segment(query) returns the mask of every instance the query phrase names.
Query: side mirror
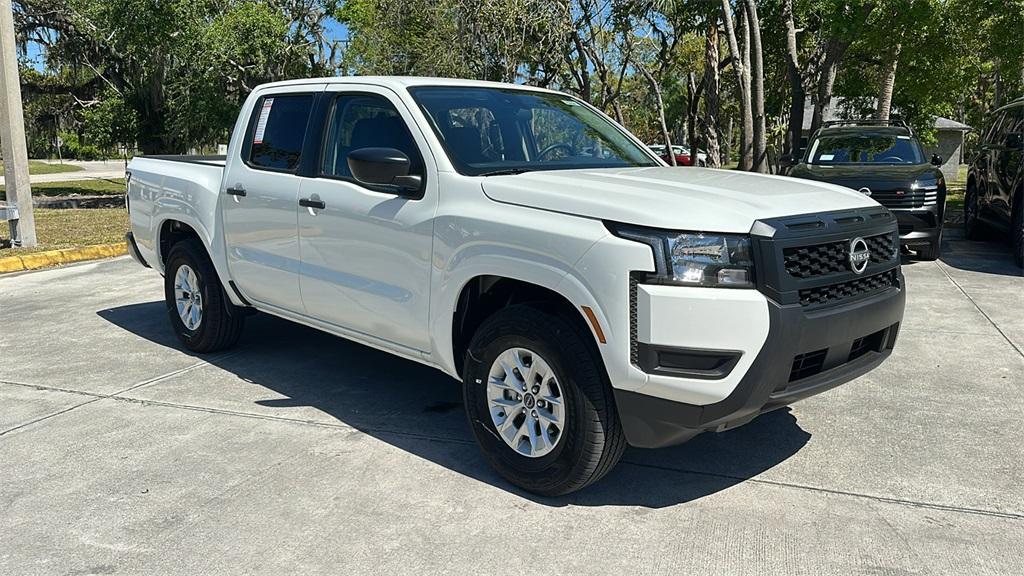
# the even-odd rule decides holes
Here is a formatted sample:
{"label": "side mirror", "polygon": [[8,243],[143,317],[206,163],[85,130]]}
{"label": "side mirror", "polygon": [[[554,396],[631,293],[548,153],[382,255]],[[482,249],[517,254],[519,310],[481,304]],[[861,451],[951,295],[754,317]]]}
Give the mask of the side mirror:
{"label": "side mirror", "polygon": [[1011,133],[1007,135],[1005,141],[1006,148],[1012,150],[1020,150],[1024,145],[1024,137],[1019,133]]}
{"label": "side mirror", "polygon": [[410,160],[406,154],[399,150],[391,148],[362,148],[350,152],[347,156],[348,165],[355,180],[363,184],[390,187],[394,187],[396,192],[405,194],[418,191],[422,183],[422,178],[418,175],[409,175]]}
{"label": "side mirror", "polygon": [[935,166],[940,166],[944,163],[942,157],[937,154],[933,154],[931,158],[930,163]]}
{"label": "side mirror", "polygon": [[797,162],[793,155],[789,154],[786,154],[779,157],[779,162],[780,166],[786,167],[790,167],[796,164]]}

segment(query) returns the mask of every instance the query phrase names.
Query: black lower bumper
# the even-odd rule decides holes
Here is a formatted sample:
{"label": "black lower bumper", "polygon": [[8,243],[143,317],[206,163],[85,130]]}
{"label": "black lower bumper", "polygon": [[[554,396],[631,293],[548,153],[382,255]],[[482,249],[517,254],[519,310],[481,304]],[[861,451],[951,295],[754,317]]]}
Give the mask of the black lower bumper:
{"label": "black lower bumper", "polygon": [[896,217],[900,236],[901,244],[907,246],[931,244],[940,241],[943,218],[943,211],[937,206],[927,208],[913,209],[890,209]]}
{"label": "black lower bumper", "polygon": [[133,259],[144,267],[149,268],[149,264],[143,258],[140,253],[132,232],[128,232],[125,237],[128,251]]}
{"label": "black lower bumper", "polygon": [[615,398],[627,441],[633,446],[653,448],[681,443],[703,431],[728,429],[748,422],[758,415],[841,385],[872,370],[887,358],[894,346],[905,305],[902,274],[897,287],[850,303],[810,311],[799,305],[780,305],[769,300],[770,329],[767,340],[751,366],[731,394],[720,402],[702,406],[679,403],[634,392],[615,390]]}

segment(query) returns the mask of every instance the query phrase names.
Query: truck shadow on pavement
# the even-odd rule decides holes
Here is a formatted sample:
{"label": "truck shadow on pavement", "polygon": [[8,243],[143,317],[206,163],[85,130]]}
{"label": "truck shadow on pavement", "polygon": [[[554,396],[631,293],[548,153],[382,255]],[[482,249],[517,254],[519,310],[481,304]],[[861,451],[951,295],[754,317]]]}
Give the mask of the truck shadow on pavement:
{"label": "truck shadow on pavement", "polygon": [[[657,508],[688,502],[717,493],[774,467],[800,450],[810,438],[787,408],[764,415],[747,425],[728,432],[702,434],[684,445],[656,450],[628,449],[620,465],[601,481],[577,493],[561,498],[541,498],[512,487],[489,467],[477,449],[462,409],[460,384],[437,370],[261,313],[248,319],[240,344],[230,352],[201,357],[213,365],[238,377],[191,384],[181,404],[216,407],[242,413],[352,427],[381,441],[456,472],[547,506],[582,505],[624,505]],[[149,302],[103,310],[97,313],[107,321],[139,337],[172,349],[183,350],[171,331],[163,302]]]}

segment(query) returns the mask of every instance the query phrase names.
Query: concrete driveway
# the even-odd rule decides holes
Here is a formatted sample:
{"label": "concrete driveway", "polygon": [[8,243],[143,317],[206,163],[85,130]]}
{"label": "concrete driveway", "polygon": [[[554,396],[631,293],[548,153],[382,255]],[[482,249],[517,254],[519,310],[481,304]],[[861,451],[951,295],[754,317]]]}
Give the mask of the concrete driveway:
{"label": "concrete driveway", "polygon": [[620,466],[601,483],[565,499],[540,499],[513,489],[487,468],[471,439],[455,381],[427,368],[263,315],[252,318],[240,345],[231,352],[201,358],[182,351],[167,326],[159,276],[125,258],[0,279],[0,574],[647,574],[1022,574],[1024,566],[1024,279],[1001,245],[951,240],[943,263],[908,263],[908,311],[896,352],[884,366],[857,381],[727,433],[703,435],[686,445],[654,451],[629,450]]}

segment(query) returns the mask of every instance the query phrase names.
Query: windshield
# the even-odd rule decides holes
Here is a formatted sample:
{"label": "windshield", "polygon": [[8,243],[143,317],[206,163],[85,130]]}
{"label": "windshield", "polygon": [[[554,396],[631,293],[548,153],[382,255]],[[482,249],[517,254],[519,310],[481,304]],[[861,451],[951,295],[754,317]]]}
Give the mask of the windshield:
{"label": "windshield", "polygon": [[581,102],[565,95],[513,89],[451,87],[417,87],[409,89],[414,99],[427,116],[453,164],[460,173],[467,175],[581,168],[598,168],[660,165],[652,157],[618,128]]}
{"label": "windshield", "polygon": [[838,164],[920,164],[924,162],[922,152],[916,140],[906,135],[870,133],[856,133],[854,134],[839,134],[819,136],[813,143],[808,153],[807,162],[811,164],[833,165]]}

